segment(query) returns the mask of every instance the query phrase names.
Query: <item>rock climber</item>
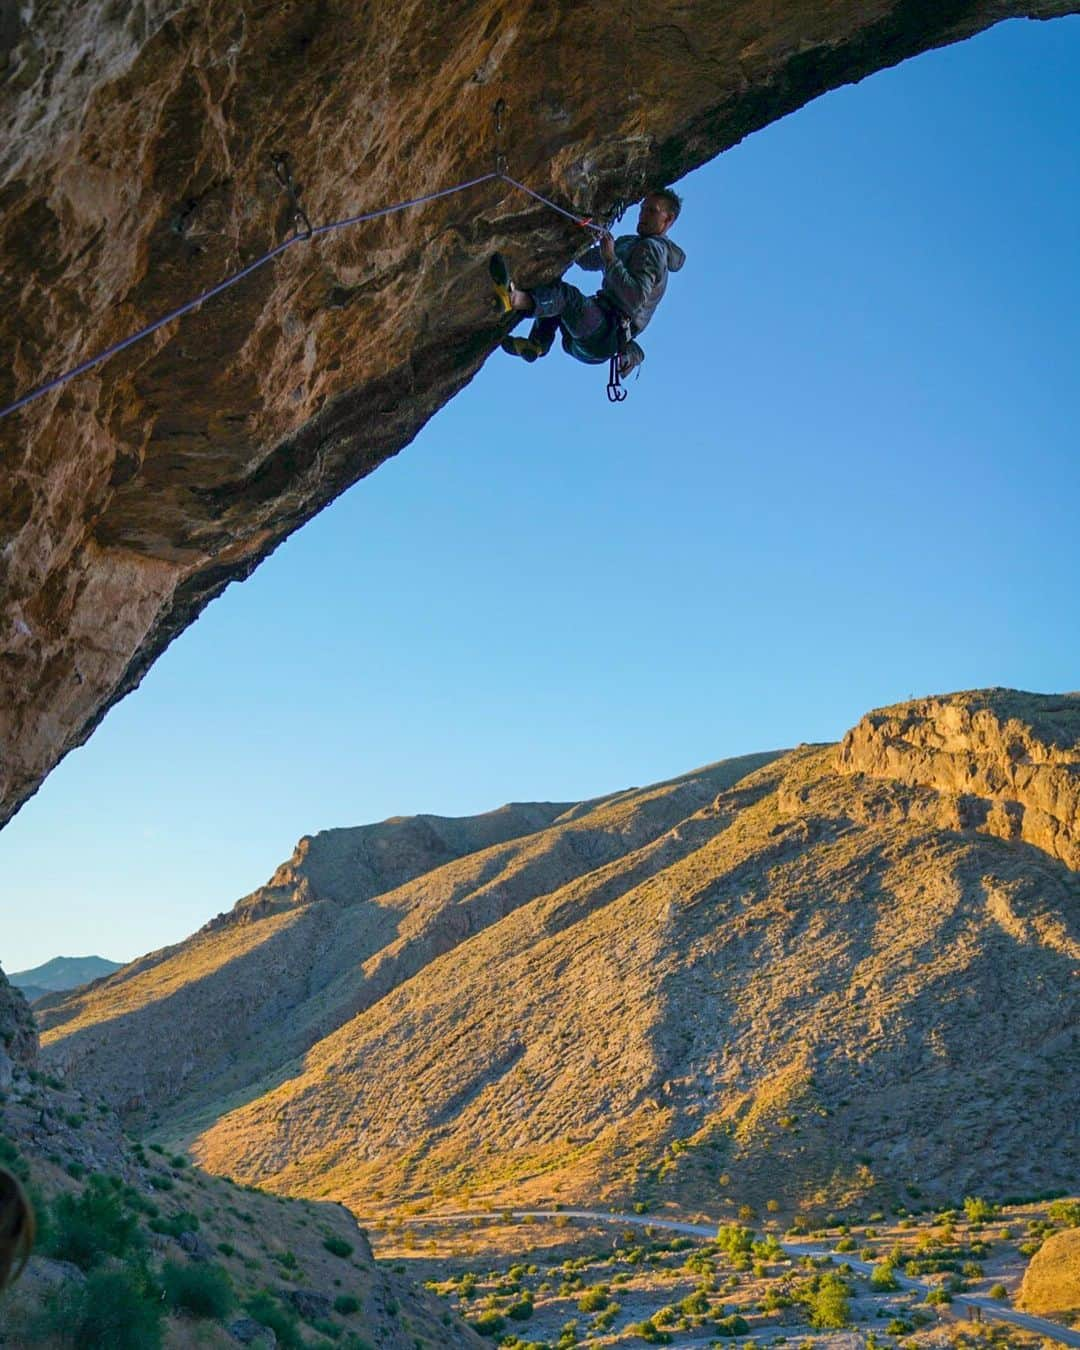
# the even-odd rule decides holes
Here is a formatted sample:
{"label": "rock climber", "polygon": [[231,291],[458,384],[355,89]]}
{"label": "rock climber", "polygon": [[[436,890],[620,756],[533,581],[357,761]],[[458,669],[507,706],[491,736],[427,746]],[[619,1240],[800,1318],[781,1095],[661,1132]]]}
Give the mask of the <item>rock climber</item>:
{"label": "rock climber", "polygon": [[560,280],[525,291],[514,285],[507,262],[501,254],[492,255],[488,269],[504,313],[532,314],[534,320],[527,337],[507,336],[501,344],[503,350],[530,363],[547,354],[560,330],[564,350],[580,361],[598,365],[619,352],[619,373],[624,377],[644,360],[644,352],[634,339],[644,330],[665,292],[669,272],[680,270],[686,260],[683,250],[666,236],[678,216],[683,202],[670,187],[650,191],[642,200],[635,234],[614,238],[607,232],[577,262],[585,270],[603,270],[602,288],[593,296],[586,296],[575,287]]}

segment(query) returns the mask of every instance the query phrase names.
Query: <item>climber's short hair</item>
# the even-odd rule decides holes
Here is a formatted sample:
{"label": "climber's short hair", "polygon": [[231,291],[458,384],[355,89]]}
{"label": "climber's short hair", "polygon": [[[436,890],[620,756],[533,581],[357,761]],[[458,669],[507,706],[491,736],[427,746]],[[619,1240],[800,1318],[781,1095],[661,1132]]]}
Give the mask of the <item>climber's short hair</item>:
{"label": "climber's short hair", "polygon": [[682,207],[682,199],[674,190],[668,187],[659,187],[661,188],[650,189],[646,195],[662,200],[665,204],[667,211],[671,216],[673,220],[677,219]]}
{"label": "climber's short hair", "polygon": [[0,1168],[0,1291],[17,1278],[29,1258],[35,1237],[36,1227],[34,1211],[18,1179],[6,1169]]}

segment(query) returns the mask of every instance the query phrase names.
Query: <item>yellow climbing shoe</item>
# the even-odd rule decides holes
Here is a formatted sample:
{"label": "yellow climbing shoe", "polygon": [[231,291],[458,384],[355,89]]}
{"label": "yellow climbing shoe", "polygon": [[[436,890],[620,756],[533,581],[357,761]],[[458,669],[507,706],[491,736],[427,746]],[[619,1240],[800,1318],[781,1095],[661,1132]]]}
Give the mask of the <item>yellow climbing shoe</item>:
{"label": "yellow climbing shoe", "polygon": [[548,348],[529,338],[512,336],[503,339],[500,345],[503,351],[523,359],[530,364],[547,354]]}
{"label": "yellow climbing shoe", "polygon": [[494,253],[489,260],[489,271],[494,287],[496,296],[502,313],[509,313],[513,311],[511,296],[513,287],[507,262],[500,253]]}

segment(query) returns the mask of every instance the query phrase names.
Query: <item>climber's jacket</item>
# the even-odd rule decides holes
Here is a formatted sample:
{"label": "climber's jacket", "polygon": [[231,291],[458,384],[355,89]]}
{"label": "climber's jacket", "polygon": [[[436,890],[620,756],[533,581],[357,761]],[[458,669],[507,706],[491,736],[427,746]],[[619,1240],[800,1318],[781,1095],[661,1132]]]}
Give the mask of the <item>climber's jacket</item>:
{"label": "climber's jacket", "polygon": [[630,319],[633,336],[644,330],[665,292],[668,272],[680,270],[685,261],[685,254],[679,246],[665,236],[642,236],[634,234],[621,236],[615,240],[615,259],[609,264],[605,264],[598,244],[590,247],[577,264],[587,270],[604,270],[604,277],[599,296],[613,304],[615,308]]}

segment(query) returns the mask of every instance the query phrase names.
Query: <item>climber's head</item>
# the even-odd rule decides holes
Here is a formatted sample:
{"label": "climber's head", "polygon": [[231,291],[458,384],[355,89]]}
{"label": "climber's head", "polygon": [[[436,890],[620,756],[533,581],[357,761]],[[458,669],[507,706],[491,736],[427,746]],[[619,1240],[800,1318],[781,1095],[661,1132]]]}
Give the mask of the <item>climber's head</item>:
{"label": "climber's head", "polygon": [[668,187],[651,191],[646,195],[641,204],[636,232],[644,237],[664,235],[679,215],[682,203],[680,197]]}

